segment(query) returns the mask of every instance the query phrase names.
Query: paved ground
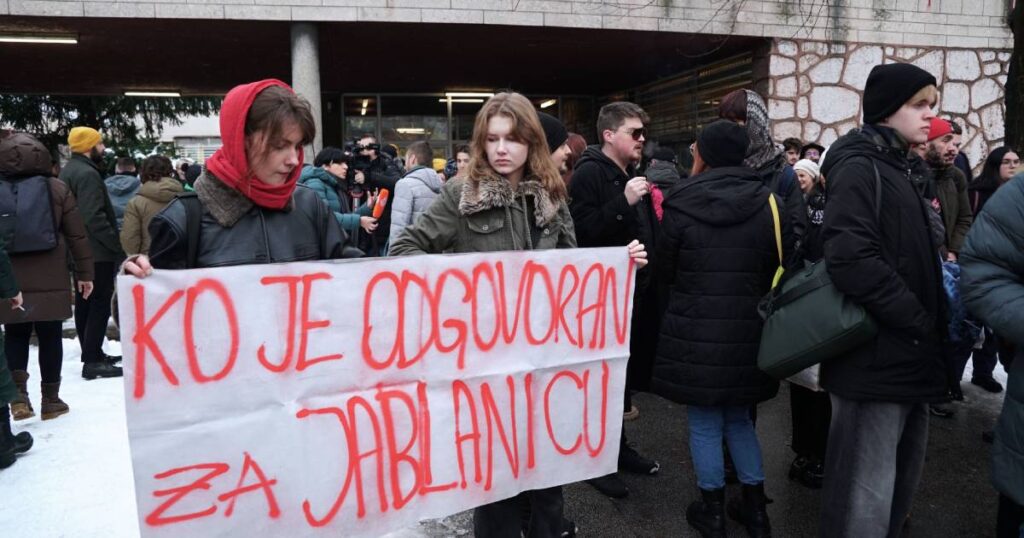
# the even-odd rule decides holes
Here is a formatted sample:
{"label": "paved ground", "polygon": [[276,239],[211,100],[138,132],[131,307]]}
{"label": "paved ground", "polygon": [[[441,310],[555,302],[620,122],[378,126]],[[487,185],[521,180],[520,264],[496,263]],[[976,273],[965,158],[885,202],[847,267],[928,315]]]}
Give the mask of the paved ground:
{"label": "paved ground", "polygon": [[[685,507],[698,495],[685,434],[686,422],[684,408],[647,393],[634,398],[642,412],[638,420],[627,424],[627,435],[640,451],[658,459],[663,467],[657,477],[625,476],[632,494],[624,500],[608,499],[583,483],[565,487],[567,515],[578,523],[580,537],[629,537],[698,536],[685,522]],[[991,446],[981,441],[981,432],[993,426],[1002,403],[1002,394],[992,395],[966,382],[962,384],[967,402],[956,404],[957,414],[951,420],[932,417],[927,464],[912,514],[908,537],[981,537],[993,535],[996,511],[996,495],[990,484],[989,458]],[[775,537],[816,537],[821,491],[809,490],[787,479],[787,471],[793,457],[789,444],[791,431],[787,387],[783,386],[778,397],[759,407],[758,433],[764,450],[767,492],[775,501],[769,508]],[[471,519],[468,512],[437,521],[421,523],[421,528],[433,536],[470,535]],[[730,521],[729,536],[746,536],[742,528]],[[728,495],[739,495],[739,486],[729,486]]]}

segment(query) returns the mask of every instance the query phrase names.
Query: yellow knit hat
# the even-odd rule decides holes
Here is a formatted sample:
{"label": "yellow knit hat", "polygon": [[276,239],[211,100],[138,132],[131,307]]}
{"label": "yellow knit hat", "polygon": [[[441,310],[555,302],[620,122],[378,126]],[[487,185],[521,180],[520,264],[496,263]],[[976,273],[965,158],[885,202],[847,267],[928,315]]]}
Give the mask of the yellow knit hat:
{"label": "yellow knit hat", "polygon": [[432,162],[432,166],[435,171],[436,172],[440,173],[444,171],[445,166],[447,162],[444,158],[435,158]]}
{"label": "yellow knit hat", "polygon": [[93,148],[102,142],[102,135],[96,130],[89,127],[73,127],[68,136],[68,144],[72,153],[87,153]]}

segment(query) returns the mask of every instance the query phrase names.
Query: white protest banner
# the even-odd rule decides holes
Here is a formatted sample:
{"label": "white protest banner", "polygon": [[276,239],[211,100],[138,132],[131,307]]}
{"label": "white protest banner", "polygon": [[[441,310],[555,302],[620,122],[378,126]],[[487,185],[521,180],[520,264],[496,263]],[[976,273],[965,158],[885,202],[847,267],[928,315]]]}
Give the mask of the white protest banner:
{"label": "white protest banner", "polygon": [[519,491],[555,486],[616,471],[635,266],[622,247],[277,264],[180,271],[158,270],[145,280],[121,275],[118,280],[128,425],[142,536],[377,535],[515,495]]}

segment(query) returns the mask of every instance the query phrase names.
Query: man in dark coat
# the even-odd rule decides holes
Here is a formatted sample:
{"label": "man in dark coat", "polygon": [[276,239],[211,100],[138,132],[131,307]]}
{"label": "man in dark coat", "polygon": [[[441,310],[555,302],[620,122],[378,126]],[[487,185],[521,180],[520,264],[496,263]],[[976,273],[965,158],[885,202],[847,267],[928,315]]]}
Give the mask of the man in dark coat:
{"label": "man in dark coat", "polygon": [[652,391],[677,403],[688,405],[689,446],[703,500],[690,505],[686,519],[704,536],[719,536],[724,534],[724,496],[725,476],[722,443],[726,438],[743,488],[743,502],[730,506],[730,515],[745,525],[753,536],[768,536],[770,532],[765,503],[761,452],[749,409],[756,404],[776,396],[779,384],[756,366],[762,326],[756,305],[770,289],[775,275],[794,246],[789,220],[782,216],[783,199],[768,188],[754,170],[742,164],[749,142],[744,127],[721,119],[702,130],[696,143],[694,174],[687,183],[670,192],[665,200],[659,247],[658,281],[670,282],[669,303],[661,327],[652,383]]}
{"label": "man in dark coat", "polygon": [[78,207],[85,225],[94,259],[94,287],[88,299],[77,291],[74,312],[76,332],[82,349],[83,377],[90,380],[99,377],[118,377],[122,375],[121,368],[113,365],[121,358],[106,355],[102,348],[111,312],[111,304],[117,267],[125,257],[120,242],[114,209],[98,166],[102,160],[105,147],[99,132],[89,127],[74,127],[67,138],[73,155],[60,173],[60,179],[67,184],[78,203]]}
{"label": "man in dark coat", "polygon": [[863,98],[864,126],[841,137],[831,146],[822,173],[828,177],[828,204],[822,231],[827,269],[837,289],[867,310],[880,327],[877,338],[821,365],[821,384],[832,396],[833,412],[827,451],[820,536],[900,536],[923,468],[928,434],[928,404],[945,400],[947,383],[941,348],[946,322],[946,310],[940,265],[923,199],[910,180],[909,145],[926,142],[937,94],[936,81],[930,73],[910,64],[875,66],[868,78]]}
{"label": "man in dark coat", "polygon": [[1009,374],[1007,393],[995,432],[993,446],[993,483],[1000,496],[997,527],[997,537],[1017,537],[1024,526],[1024,411],[1024,175],[1018,175],[995,193],[979,215],[967,238],[960,258],[962,271],[961,290],[967,308],[1002,338],[1013,342],[1017,348],[1016,356],[1009,360],[1007,356],[1001,354]]}
{"label": "man in dark coat", "polygon": [[390,235],[391,209],[397,183],[405,173],[397,161],[379,150],[380,145],[374,135],[366,134],[360,140],[361,154],[370,159],[370,166],[366,171],[364,180],[357,178],[364,172],[357,172],[356,183],[363,183],[366,188],[377,191],[381,189],[387,189],[390,195],[382,215],[378,220],[378,225],[372,234],[369,245],[362,245],[367,256],[381,256],[385,254]]}
{"label": "man in dark coat", "polygon": [[[935,197],[931,199],[932,206],[941,216],[945,232],[941,253],[947,262],[957,262],[959,252],[973,221],[973,215],[968,193],[968,180],[955,163],[960,147],[960,136],[954,130],[952,122],[939,118],[933,118],[930,125],[929,140],[925,147],[924,157],[934,176]],[[964,400],[960,384],[966,364],[973,352],[974,341],[948,342],[943,348],[949,370],[949,391],[952,400]],[[980,375],[976,380],[980,385],[993,392],[1000,392],[1003,388],[989,375],[987,381]],[[980,365],[977,359],[974,365],[976,369]]]}
{"label": "man in dark coat", "polygon": [[[645,124],[650,118],[636,103],[612,102],[601,108],[597,122],[598,134],[602,141],[602,145],[587,147],[575,168],[570,186],[570,209],[575,227],[579,247],[625,246],[638,238],[650,252],[654,250],[654,231],[656,223],[650,196],[650,185],[645,177],[635,177],[635,165],[640,161],[645,140]],[[627,368],[627,384],[624,402],[626,413],[635,416],[630,390],[644,390],[648,388],[658,327],[657,299],[650,284],[651,267],[638,273],[631,325],[630,357]],[[627,444],[624,431],[620,445],[619,469],[641,474],[656,474],[660,467],[658,463],[642,456]],[[628,489],[616,474],[588,481],[607,496],[620,497],[628,496]]]}

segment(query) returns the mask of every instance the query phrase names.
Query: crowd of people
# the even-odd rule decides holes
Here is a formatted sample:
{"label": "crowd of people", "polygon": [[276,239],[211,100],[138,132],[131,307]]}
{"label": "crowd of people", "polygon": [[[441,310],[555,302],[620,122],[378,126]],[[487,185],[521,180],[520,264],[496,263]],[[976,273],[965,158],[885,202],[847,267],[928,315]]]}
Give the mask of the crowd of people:
{"label": "crowd of people", "polygon": [[[14,436],[10,423],[35,416],[27,370],[29,338],[38,337],[43,420],[71,411],[59,395],[62,360],[61,322],[74,315],[85,379],[120,376],[119,359],[102,352],[116,273],[145,278],[151,271],[355,257],[620,246],[638,263],[622,421],[639,416],[631,395],[644,390],[684,405],[698,494],[685,511],[688,523],[703,537],[724,537],[727,517],[738,521],[752,537],[772,536],[761,447],[756,430],[757,404],[776,397],[781,382],[757,367],[764,323],[758,304],[793,273],[823,263],[836,290],[868,312],[878,334],[788,379],[792,422],[791,480],[822,491],[821,536],[899,536],[906,525],[925,463],[929,418],[953,415],[967,361],[975,361],[971,382],[992,393],[1004,390],[992,374],[999,360],[1009,373],[1009,397],[991,440],[999,499],[998,537],[1018,537],[1024,523],[1024,362],[1024,295],[1024,174],[1015,178],[1021,157],[1009,147],[991,149],[977,178],[961,149],[962,127],[933,113],[939,92],[933,75],[910,64],[890,64],[872,69],[863,94],[864,123],[827,147],[790,138],[775,142],[765,100],[753,90],[738,90],[721,97],[718,120],[702,127],[688,151],[694,166],[682,171],[678,153],[647,138],[650,118],[638,104],[617,101],[603,106],[596,119],[598,144],[591,145],[516,92],[498,93],[487,101],[476,117],[471,141],[445,162],[428,142],[414,142],[403,153],[368,133],[344,147],[324,147],[304,166],[303,148],[314,139],[315,124],[308,102],[280,81],[266,80],[235,87],[225,97],[221,117],[223,147],[202,165],[175,166],[161,155],[119,161],[114,175],[104,180],[99,166],[105,147],[97,129],[76,126],[67,137],[72,156],[56,176],[48,149],[28,133],[6,133],[0,140],[0,188],[20,187],[14,210],[18,220],[0,253],[0,296],[11,301],[0,313],[5,335],[0,371],[0,467],[11,465],[33,442],[25,431]],[[473,527],[478,536],[570,537],[578,529],[565,516],[561,486],[477,507]],[[661,465],[627,440],[624,429],[619,445],[618,472],[655,475]],[[630,491],[616,473],[587,481],[606,496],[626,498]],[[726,483],[740,482],[740,496],[727,501]]]}

